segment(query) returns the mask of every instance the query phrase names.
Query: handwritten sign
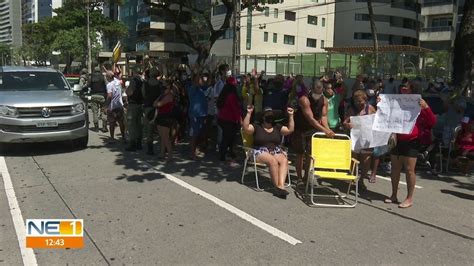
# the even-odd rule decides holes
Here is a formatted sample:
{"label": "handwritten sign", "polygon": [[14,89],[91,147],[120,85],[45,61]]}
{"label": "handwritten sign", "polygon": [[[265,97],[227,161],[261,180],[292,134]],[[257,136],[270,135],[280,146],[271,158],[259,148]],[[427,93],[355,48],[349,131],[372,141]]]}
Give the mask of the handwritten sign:
{"label": "handwritten sign", "polygon": [[353,126],[351,130],[352,150],[357,152],[363,149],[371,148],[376,147],[387,145],[388,141],[390,137],[391,133],[387,132],[376,131],[372,129],[376,114],[371,115],[357,116],[351,116],[350,121]]}
{"label": "handwritten sign", "polygon": [[381,94],[380,97],[381,101],[377,105],[377,110],[372,129],[377,131],[404,134],[409,134],[413,129],[421,110],[420,103],[421,95],[413,94],[402,94],[398,95],[394,94]]}

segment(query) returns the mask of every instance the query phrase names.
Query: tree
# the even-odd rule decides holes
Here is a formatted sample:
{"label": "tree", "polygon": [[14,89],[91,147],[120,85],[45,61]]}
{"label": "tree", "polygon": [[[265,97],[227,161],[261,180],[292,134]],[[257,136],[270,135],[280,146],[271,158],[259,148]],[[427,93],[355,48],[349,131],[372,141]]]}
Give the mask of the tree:
{"label": "tree", "polygon": [[464,88],[467,86],[471,86],[473,81],[472,76],[474,62],[474,1],[465,1],[463,12],[463,16],[461,21],[460,28],[456,36],[454,47],[453,70],[453,83]]}
{"label": "tree", "polygon": [[[149,4],[150,8],[162,10],[172,17],[175,23],[176,31],[182,38],[185,44],[198,54],[197,64],[201,66],[209,56],[211,48],[220,37],[224,36],[226,30],[231,28],[230,23],[235,10],[234,0],[219,0],[225,6],[226,10],[222,24],[218,26],[213,25],[211,18],[211,9],[204,5],[200,5],[200,1],[192,0],[145,0],[145,3]],[[282,1],[276,0],[243,0],[241,3],[241,10],[249,8],[252,10],[258,10],[262,11],[265,5],[279,3]],[[204,32],[209,34],[207,40],[203,42],[199,40],[199,34],[194,34],[188,30],[183,29],[182,24],[191,22],[198,33]],[[181,16],[186,12],[191,12],[192,17],[190,21],[183,20],[187,16]],[[216,0],[213,5],[217,4]]]}
{"label": "tree", "polygon": [[372,0],[368,0],[367,2],[368,8],[368,13],[373,41],[374,48],[375,70],[378,71],[379,61],[379,49],[378,42],[376,25],[375,25],[373,9],[372,4]]}
{"label": "tree", "polygon": [[97,55],[101,48],[98,40],[101,36],[107,38],[114,37],[119,38],[125,35],[127,31],[124,24],[117,21],[113,21],[102,14],[102,9],[105,5],[112,4],[121,4],[122,0],[95,1],[89,0],[70,0],[64,2],[62,7],[54,10],[56,16],[41,21],[37,23],[24,25],[23,28],[25,34],[24,45],[21,53],[23,58],[29,58],[41,65],[49,61],[52,51],[60,51],[62,59],[66,62],[65,73],[69,70],[72,61],[79,60],[85,64],[87,52],[87,24],[85,3],[89,2],[90,14],[90,28],[93,54]]}
{"label": "tree", "polygon": [[[2,65],[6,65],[11,64],[11,49],[11,45],[6,44],[2,43],[0,43],[0,57],[1,59],[0,64]],[[8,63],[9,61],[10,63]]]}

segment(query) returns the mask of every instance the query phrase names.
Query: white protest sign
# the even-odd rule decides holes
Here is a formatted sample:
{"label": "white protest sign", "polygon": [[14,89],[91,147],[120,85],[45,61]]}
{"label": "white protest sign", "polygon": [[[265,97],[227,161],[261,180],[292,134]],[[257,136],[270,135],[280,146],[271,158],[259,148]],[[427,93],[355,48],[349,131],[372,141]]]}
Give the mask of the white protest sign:
{"label": "white protest sign", "polygon": [[386,132],[376,131],[372,129],[375,118],[375,113],[370,115],[358,116],[351,116],[350,121],[353,127],[352,126],[351,132],[352,150],[357,152],[363,149],[371,148],[376,147],[387,145],[389,139],[391,134],[390,132]]}
{"label": "white protest sign", "polygon": [[420,103],[421,95],[415,94],[380,94],[380,101],[377,105],[377,110],[372,129],[378,131],[405,134],[409,134],[413,129],[421,110]]}

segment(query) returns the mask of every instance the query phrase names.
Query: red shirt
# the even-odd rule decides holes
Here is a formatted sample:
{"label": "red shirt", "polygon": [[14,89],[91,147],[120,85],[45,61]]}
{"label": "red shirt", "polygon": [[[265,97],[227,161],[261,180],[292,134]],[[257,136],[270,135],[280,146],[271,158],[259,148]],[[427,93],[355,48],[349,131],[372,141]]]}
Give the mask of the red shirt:
{"label": "red shirt", "polygon": [[463,123],[462,125],[462,129],[456,141],[458,145],[459,148],[463,151],[474,151],[474,133],[470,132],[469,129],[470,124]]}
{"label": "red shirt", "polygon": [[240,107],[238,99],[236,95],[232,93],[226,97],[224,104],[222,108],[218,110],[218,119],[223,121],[227,121],[236,123],[240,123],[241,117]]}
{"label": "red shirt", "polygon": [[397,139],[400,141],[410,141],[414,140],[419,139],[421,144],[431,143],[431,130],[436,123],[436,117],[433,113],[429,107],[421,110],[420,114],[417,119],[414,128],[410,134],[397,134]]}

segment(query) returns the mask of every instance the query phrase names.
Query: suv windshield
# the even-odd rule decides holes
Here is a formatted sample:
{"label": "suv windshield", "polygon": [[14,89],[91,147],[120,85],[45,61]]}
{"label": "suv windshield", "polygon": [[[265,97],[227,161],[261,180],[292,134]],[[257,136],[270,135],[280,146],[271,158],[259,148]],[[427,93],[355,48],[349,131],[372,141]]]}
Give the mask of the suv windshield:
{"label": "suv windshield", "polygon": [[4,72],[0,74],[0,91],[12,91],[36,91],[65,90],[69,90],[70,88],[67,82],[64,78],[60,73],[52,72]]}

